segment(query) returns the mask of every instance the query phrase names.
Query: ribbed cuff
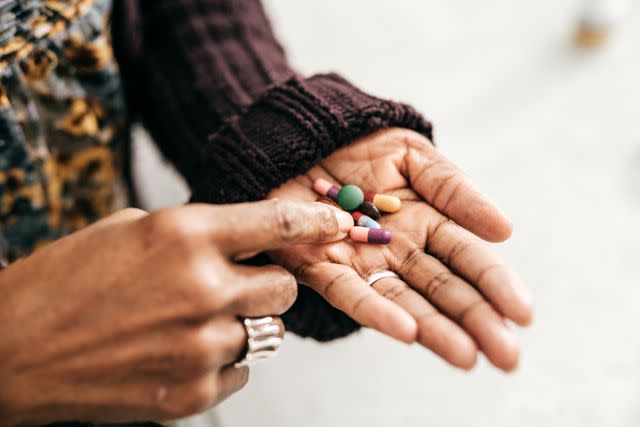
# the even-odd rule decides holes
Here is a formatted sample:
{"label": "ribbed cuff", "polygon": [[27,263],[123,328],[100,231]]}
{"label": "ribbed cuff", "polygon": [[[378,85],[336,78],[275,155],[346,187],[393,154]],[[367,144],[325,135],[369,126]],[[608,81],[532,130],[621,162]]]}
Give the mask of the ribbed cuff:
{"label": "ribbed cuff", "polygon": [[363,93],[338,75],[326,74],[304,79],[294,78],[269,90],[243,114],[233,118],[216,133],[211,135],[203,151],[200,175],[193,188],[192,201],[215,203],[229,203],[263,199],[268,192],[292,178],[305,172],[338,148],[360,137],[388,127],[400,127],[412,129],[432,139],[432,125],[410,106],[380,99]]}
{"label": "ribbed cuff", "polygon": [[[305,80],[294,78],[269,90],[243,114],[233,118],[216,133],[211,135],[203,153],[200,179],[194,181],[192,202],[231,203],[264,199],[268,192],[294,177],[305,172],[338,148],[361,137],[387,127],[399,127],[412,129],[432,140],[432,128],[430,123],[408,105],[384,100],[367,95],[336,74],[315,75]],[[298,299],[291,309],[282,316],[288,330],[305,337],[312,337],[320,341],[327,341],[345,336],[359,329],[360,325],[342,312],[334,308],[313,290],[305,286],[300,286]]]}

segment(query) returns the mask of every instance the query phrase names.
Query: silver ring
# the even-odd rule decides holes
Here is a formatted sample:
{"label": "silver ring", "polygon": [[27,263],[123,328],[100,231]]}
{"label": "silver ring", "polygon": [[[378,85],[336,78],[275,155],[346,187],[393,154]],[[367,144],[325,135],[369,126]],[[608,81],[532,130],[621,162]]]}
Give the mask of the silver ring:
{"label": "silver ring", "polygon": [[241,320],[247,332],[247,351],[242,359],[234,364],[235,368],[247,366],[253,362],[258,360],[271,358],[275,356],[283,339],[280,337],[281,331],[279,324],[275,323],[272,316],[257,318],[245,318]]}
{"label": "silver ring", "polygon": [[366,281],[368,286],[372,286],[375,282],[384,278],[394,277],[395,278],[399,278],[399,277],[395,272],[388,270],[383,270],[374,273],[368,276],[365,280]]}

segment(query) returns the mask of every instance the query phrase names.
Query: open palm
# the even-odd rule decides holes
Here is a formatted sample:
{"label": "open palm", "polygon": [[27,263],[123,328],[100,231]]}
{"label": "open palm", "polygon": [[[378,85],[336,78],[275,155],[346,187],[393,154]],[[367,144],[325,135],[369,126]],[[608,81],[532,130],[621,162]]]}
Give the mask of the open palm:
{"label": "open palm", "polygon": [[[482,351],[494,365],[506,371],[514,369],[518,363],[519,347],[504,318],[522,325],[530,323],[532,316],[532,302],[524,286],[517,277],[478,237],[495,242],[506,240],[511,235],[511,224],[485,196],[474,188],[470,181],[435,149],[427,139],[411,130],[387,129],[365,137],[337,151],[305,174],[289,181],[270,193],[269,197],[303,200],[316,200],[312,185],[314,179],[323,178],[340,185],[353,183],[368,191],[396,195],[402,199],[403,207],[399,212],[383,216],[379,221],[383,228],[393,231],[393,241],[388,245],[365,244],[348,240],[322,245],[297,247],[270,253],[271,257],[294,273],[300,281],[312,287],[333,305],[360,323],[405,342],[417,341],[457,367],[469,369],[475,365],[478,350]],[[394,270],[401,278],[383,278],[369,288],[363,278],[379,270]]]}

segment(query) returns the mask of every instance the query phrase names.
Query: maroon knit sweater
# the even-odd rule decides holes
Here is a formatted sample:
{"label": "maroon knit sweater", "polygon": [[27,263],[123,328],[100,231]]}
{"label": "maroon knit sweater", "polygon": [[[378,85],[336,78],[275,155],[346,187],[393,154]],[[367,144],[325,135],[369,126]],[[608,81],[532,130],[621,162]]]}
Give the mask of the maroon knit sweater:
{"label": "maroon knit sweater", "polygon": [[[431,125],[409,106],[376,98],[362,92],[334,73],[302,78],[289,66],[283,49],[275,38],[259,0],[116,0],[114,6],[112,35],[116,56],[120,64],[131,112],[140,115],[161,150],[185,177],[192,191],[192,201],[215,203],[239,202],[263,199],[270,190],[306,171],[337,148],[381,128],[396,126],[416,130],[431,139]],[[328,304],[312,290],[302,286],[296,304],[283,317],[288,329],[301,335],[327,340],[347,335],[359,327],[354,321]]]}

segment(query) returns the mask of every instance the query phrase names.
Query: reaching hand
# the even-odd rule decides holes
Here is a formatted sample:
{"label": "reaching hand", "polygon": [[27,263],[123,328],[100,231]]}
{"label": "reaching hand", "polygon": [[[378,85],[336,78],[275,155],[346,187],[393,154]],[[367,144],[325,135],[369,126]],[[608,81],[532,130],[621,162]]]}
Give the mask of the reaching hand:
{"label": "reaching hand", "polygon": [[348,214],[318,203],[301,204],[282,200],[212,207],[203,205],[169,208],[149,214],[138,210],[123,210],[49,245],[0,272],[0,379],[0,411],[3,425],[42,425],[65,420],[108,422],[175,419],[203,411],[242,387],[247,382],[248,368],[235,368],[233,363],[240,358],[247,343],[246,331],[237,317],[278,316],[296,300],[297,282],[285,269],[276,266],[250,267],[232,262],[244,254],[302,243],[320,243],[344,238],[354,222]]}
{"label": "reaching hand", "polygon": [[[423,136],[405,129],[388,129],[363,138],[335,152],[307,173],[289,181],[268,196],[298,200],[315,200],[318,196],[312,189],[313,180],[324,178],[340,185],[354,183],[366,191],[396,195],[403,200],[402,210],[379,219],[383,228],[393,231],[393,241],[388,245],[367,244],[346,240],[328,244],[299,246],[271,252],[272,259],[286,267],[302,282],[312,287],[331,303],[360,323],[408,343],[417,341],[457,367],[469,369],[475,365],[479,348],[495,366],[506,371],[516,369],[519,357],[519,345],[506,323],[505,318],[525,327],[532,320],[532,301],[522,282],[477,236],[492,242],[504,241],[511,235],[512,224],[488,199]],[[382,278],[369,288],[363,278],[378,270],[394,270],[401,278]]]}

